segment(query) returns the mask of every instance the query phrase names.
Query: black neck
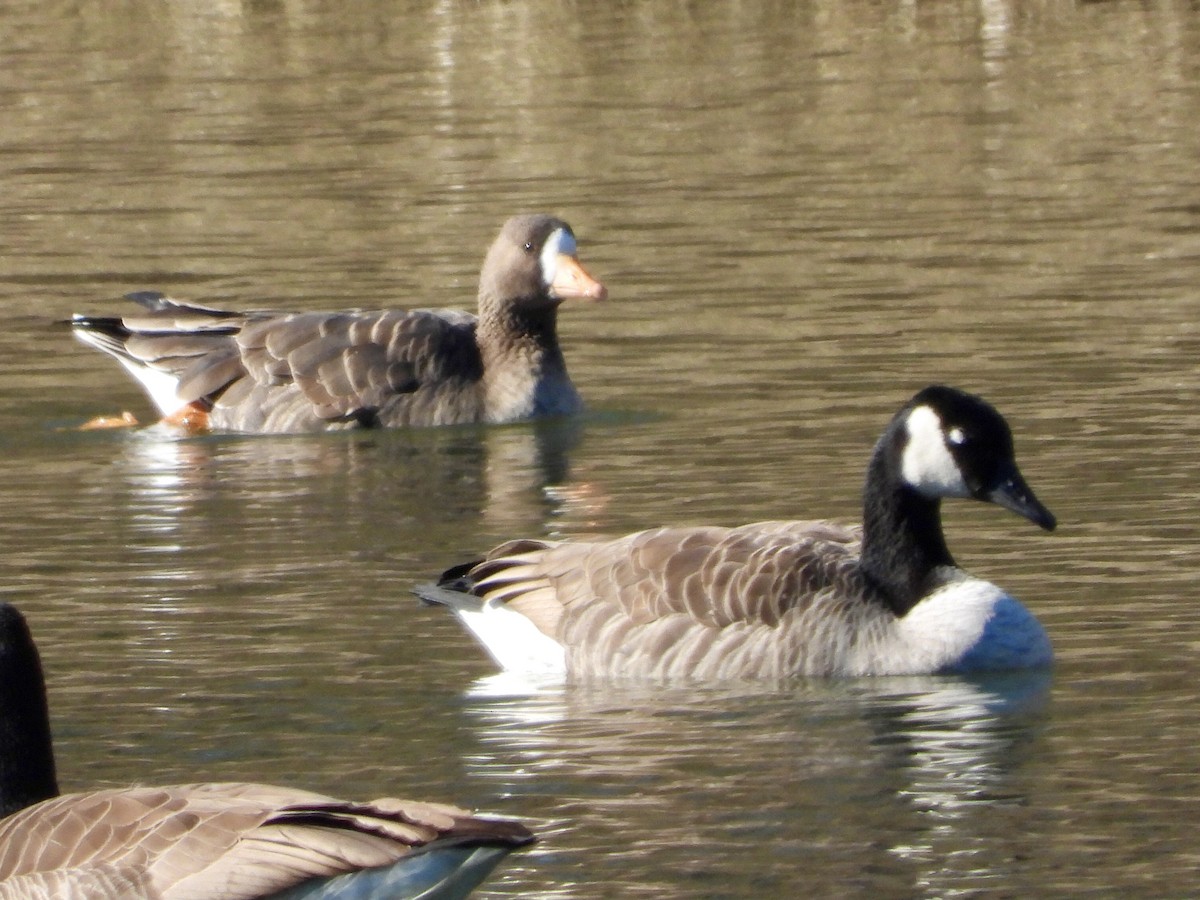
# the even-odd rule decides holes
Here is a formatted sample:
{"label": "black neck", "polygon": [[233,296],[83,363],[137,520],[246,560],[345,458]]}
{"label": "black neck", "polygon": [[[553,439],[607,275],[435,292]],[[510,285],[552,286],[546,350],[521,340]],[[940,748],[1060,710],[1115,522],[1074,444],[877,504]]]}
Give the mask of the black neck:
{"label": "black neck", "polygon": [[898,616],[904,616],[931,589],[934,570],[940,566],[953,566],[954,562],[945,543],[940,516],[940,500],[926,498],[904,483],[898,470],[899,453],[894,452],[891,442],[903,440],[889,429],[877,446],[868,468],[864,498],[862,566],[867,577],[879,591],[890,609]]}
{"label": "black neck", "polygon": [[38,653],[23,617],[9,604],[0,606],[0,816],[7,816],[30,805],[58,795],[56,776],[44,680]]}

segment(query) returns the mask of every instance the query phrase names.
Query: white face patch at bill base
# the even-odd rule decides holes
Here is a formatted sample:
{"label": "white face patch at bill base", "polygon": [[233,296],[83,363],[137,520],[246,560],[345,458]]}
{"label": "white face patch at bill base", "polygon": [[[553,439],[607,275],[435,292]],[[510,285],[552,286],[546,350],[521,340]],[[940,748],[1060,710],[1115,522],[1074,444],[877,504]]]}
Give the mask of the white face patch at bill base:
{"label": "white face patch at bill base", "polygon": [[906,482],[927,498],[950,497],[968,497],[970,493],[957,464],[946,445],[946,437],[941,420],[935,411],[927,406],[918,406],[910,412],[906,422],[908,438],[902,457],[901,474]]}
{"label": "white face patch at bill base", "polygon": [[543,282],[547,286],[553,285],[557,272],[559,254],[575,257],[577,253],[577,247],[576,242],[572,234],[564,228],[560,227],[550,234],[545,243],[540,255],[540,264]]}

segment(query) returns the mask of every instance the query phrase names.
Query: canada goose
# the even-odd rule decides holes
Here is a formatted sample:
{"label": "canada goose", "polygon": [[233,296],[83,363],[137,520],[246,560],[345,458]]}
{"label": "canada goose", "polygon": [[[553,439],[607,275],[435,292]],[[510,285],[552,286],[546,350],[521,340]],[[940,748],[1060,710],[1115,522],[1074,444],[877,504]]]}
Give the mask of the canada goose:
{"label": "canada goose", "polygon": [[1011,433],[1003,417],[982,399],[949,387],[933,385],[916,394],[894,417],[870,457],[864,489],[864,524],[855,530],[825,522],[766,522],[737,527],[660,528],[605,542],[512,541],[492,550],[484,560],[447,570],[439,584],[416,589],[425,601],[449,606],[503,668],[538,675],[707,679],[918,674],[1041,667],[1051,663],[1052,649],[1042,626],[1014,597],[956,567],[944,541],[939,508],[943,497],[969,497],[1001,505],[1052,531],[1056,520],[1028,488],[1015,463]]}
{"label": "canada goose", "polygon": [[356,803],[283,787],[233,783],[116,789],[58,795],[44,680],[38,653],[25,620],[14,607],[0,603],[0,815],[0,899],[85,898],[92,900],[191,900],[275,897],[300,898],[454,898],[466,896],[507,853],[534,840],[519,822],[478,817],[447,805],[387,799]]}
{"label": "canada goose", "polygon": [[151,291],[126,295],[144,310],[122,317],[74,316],[70,323],[77,338],[115,357],[140,383],[167,422],[189,429],[260,433],[310,432],[361,426],[401,427],[512,421],[578,412],[582,402],[567,372],[556,330],[558,304],[569,298],[605,299],[608,291],[579,265],[574,235],[567,222],[545,215],[523,215],[508,219],[488,252],[480,275],[477,316],[456,310],[398,310],[297,313],[228,311],[183,303]]}

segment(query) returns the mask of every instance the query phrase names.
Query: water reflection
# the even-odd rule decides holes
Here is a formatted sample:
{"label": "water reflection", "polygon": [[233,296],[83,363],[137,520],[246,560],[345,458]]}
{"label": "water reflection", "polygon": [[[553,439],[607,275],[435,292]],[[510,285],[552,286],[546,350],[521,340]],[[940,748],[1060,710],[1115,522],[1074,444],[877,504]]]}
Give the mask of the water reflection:
{"label": "water reflection", "polygon": [[1013,742],[1028,739],[1027,724],[1046,706],[1052,675],[1047,671],[1000,674],[972,679],[890,678],[864,697],[864,716],[876,732],[872,745],[895,757],[895,765],[906,772],[912,783],[901,791],[917,809],[939,816],[952,818],[963,813],[965,807],[978,800],[994,801],[999,795],[991,789],[1000,773],[997,767],[1012,764]]}
{"label": "water reflection", "polygon": [[[1024,805],[1019,768],[1036,739],[1052,676],[1041,671],[978,679],[924,677],[752,686],[566,686],[533,682],[504,674],[479,679],[465,692],[465,711],[477,724],[480,751],[468,759],[469,771],[502,796],[538,796],[553,852],[556,833],[567,846],[601,849],[607,828],[619,831],[631,808],[638,808],[642,862],[625,875],[634,892],[653,886],[653,871],[694,864],[695,847],[705,846],[706,869],[690,889],[677,882],[667,893],[684,896],[696,886],[739,877],[782,888],[803,883],[818,896],[821,879],[839,880],[841,853],[872,833],[879,866],[902,867],[921,892],[936,896],[977,888],[1009,874],[1013,861],[994,836],[995,810]],[[811,816],[822,804],[838,814]]]}
{"label": "water reflection", "polygon": [[[1196,612],[1196,402],[1200,17],[1188,2],[1081,3],[1076,0],[582,4],[548,0],[154,3],[5,5],[4,126],[0,183],[9,219],[0,271],[0,404],[6,591],[37,622],[55,678],[64,771],[122,783],[155,771],[192,779],[207,745],[228,748],[229,761],[203,774],[304,782],[316,771],[375,790],[380,759],[463,800],[546,820],[549,838],[493,890],[585,896],[1176,895],[1194,879]],[[1053,715],[991,705],[1000,687],[968,683],[773,686],[769,689],[458,694],[488,663],[448,616],[408,605],[409,584],[514,534],[620,534],[659,523],[740,522],[815,513],[856,521],[862,462],[894,402],[928,381],[956,382],[993,398],[1020,427],[1020,453],[1064,525],[1046,542],[964,506],[948,511],[956,556],[1031,603],[1061,652]],[[634,407],[664,416],[642,428],[586,426],[586,441],[557,453],[529,430],[153,444],[149,436],[57,433],[54,427],[141,400],[123,374],[44,325],[130,289],[158,287],[219,305],[320,309],[382,304],[471,306],[480,257],[497,223],[519,207],[566,212],[613,281],[614,303],[562,317],[571,371],[593,409]]]}
{"label": "water reflection", "polygon": [[[125,434],[62,434],[62,439],[96,457],[94,466],[81,470],[77,497],[54,512],[69,517],[68,539],[33,545],[73,582],[48,594],[87,603],[78,625],[84,634],[97,627],[117,630],[132,665],[148,665],[142,676],[188,683],[202,671],[223,672],[237,659],[241,677],[276,685],[315,645],[337,655],[350,673],[365,663],[420,666],[431,644],[429,637],[373,656],[362,649],[365,643],[389,642],[412,627],[417,604],[408,595],[411,571],[432,574],[470,548],[461,546],[461,533],[540,533],[587,512],[587,504],[603,491],[572,472],[571,457],[586,432],[584,422],[550,421],[512,428],[422,430],[288,438],[228,436],[181,439],[154,427]],[[48,584],[29,573],[30,592],[47,593]],[[364,637],[363,620],[378,620]],[[20,548],[11,548],[10,565],[20,558]]]}
{"label": "water reflection", "polygon": [[490,526],[528,531],[533,521],[548,525],[575,504],[584,509],[603,500],[595,496],[599,489],[571,474],[570,454],[583,438],[584,424],[577,420],[556,420],[511,427],[368,432],[344,436],[182,438],[158,426],[131,433],[113,463],[116,479],[94,487],[98,491],[124,490],[133,529],[145,533],[147,552],[180,549],[179,543],[165,543],[165,536],[188,532],[211,539],[214,516],[231,529],[253,522],[273,529],[281,515],[298,515],[301,521],[288,524],[296,544],[304,543],[294,529],[314,519],[320,526],[388,521],[390,526],[481,519]]}
{"label": "water reflection", "polygon": [[867,700],[865,715],[874,730],[873,747],[881,753],[896,777],[896,796],[909,802],[920,824],[889,847],[891,853],[913,864],[917,884],[928,896],[946,896],[992,884],[1011,884],[1015,862],[996,837],[994,817],[1001,808],[1019,812],[1029,800],[1020,785],[1019,770],[1040,732],[1041,714],[1049,700],[1050,672],[1006,673],[977,680],[891,679]]}

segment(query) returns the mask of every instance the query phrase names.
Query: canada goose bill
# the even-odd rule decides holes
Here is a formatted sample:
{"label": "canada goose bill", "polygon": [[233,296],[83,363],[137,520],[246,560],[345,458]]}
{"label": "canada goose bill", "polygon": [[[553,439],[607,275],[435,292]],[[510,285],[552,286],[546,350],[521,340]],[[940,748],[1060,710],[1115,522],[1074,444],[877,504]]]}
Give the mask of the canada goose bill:
{"label": "canada goose bill", "polygon": [[[609,291],[579,263],[574,233],[566,222],[548,215],[520,215],[507,220],[487,253],[480,273],[477,316],[457,310],[399,309],[316,312],[232,311],[183,302],[152,291],[126,295],[140,308],[121,317],[76,314],[70,322],[75,337],[115,358],[141,386],[167,425],[189,432],[293,433],[367,427],[396,427],[508,422],[580,412],[583,403],[569,376],[557,335],[557,310],[563,300],[605,300]],[[103,416],[93,427],[121,424],[119,419]]]}
{"label": "canada goose bill", "polygon": [[341,800],[301,790],[257,784],[222,783],[116,789],[62,795],[58,793],[43,676],[38,653],[23,616],[10,604],[0,604],[0,814],[0,899],[77,898],[92,900],[249,900],[253,898],[458,898],[466,896],[509,853],[534,841],[529,831],[517,821],[481,817],[448,805],[385,798],[362,803]]}
{"label": "canada goose bill", "polygon": [[1056,520],[1053,514],[1036,499],[1031,490],[1025,483],[1020,473],[1014,470],[1008,477],[1002,479],[988,491],[984,501],[998,505],[1028,519],[1047,531],[1053,531],[1056,526]]}
{"label": "canada goose bill", "polygon": [[863,525],[850,528],[824,521],[763,522],[732,528],[713,526],[653,529],[606,541],[516,540],[497,547],[482,560],[449,569],[438,583],[416,589],[424,601],[449,607],[502,668],[531,675],[575,678],[758,679],[798,676],[855,676],[947,673],[1046,667],[1053,657],[1044,627],[1021,603],[1000,588],[959,569],[945,544],[939,508],[943,498],[971,498],[1004,506],[1049,531],[1055,527],[1054,515],[1038,501],[1016,467],[1011,431],[1002,416],[983,399],[950,387],[934,385],[916,394],[892,418],[870,457],[865,481]]}

